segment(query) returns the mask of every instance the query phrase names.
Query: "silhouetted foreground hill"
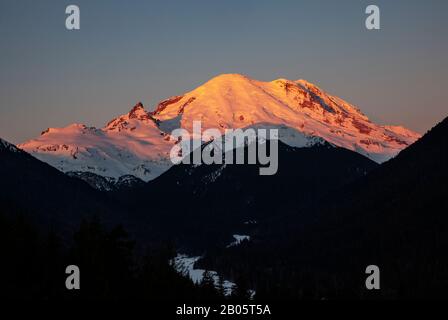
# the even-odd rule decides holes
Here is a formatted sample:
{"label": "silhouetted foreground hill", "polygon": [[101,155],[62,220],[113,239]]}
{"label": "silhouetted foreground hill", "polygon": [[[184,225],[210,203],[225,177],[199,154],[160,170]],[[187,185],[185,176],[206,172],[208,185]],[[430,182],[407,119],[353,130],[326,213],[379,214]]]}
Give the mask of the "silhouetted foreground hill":
{"label": "silhouetted foreground hill", "polygon": [[[308,148],[292,148],[279,143],[279,174],[272,176],[259,176],[259,165],[199,166],[179,165],[142,187],[111,193],[97,192],[82,181],[67,176],[0,140],[0,220],[1,248],[6,258],[1,273],[10,276],[3,286],[15,297],[68,297],[61,283],[63,267],[71,263],[81,265],[87,274],[88,289],[81,298],[125,298],[129,296],[156,299],[159,295],[168,299],[191,297],[204,300],[210,294],[218,299],[220,295],[209,287],[198,287],[179,275],[167,262],[175,253],[172,248],[161,244],[172,243],[184,250],[207,252],[201,264],[210,269],[217,270],[244,288],[256,289],[256,299],[389,298],[447,298],[448,278],[448,185],[448,120],[445,119],[420,140],[381,166],[354,152],[324,144]],[[381,290],[373,292],[365,289],[366,267],[373,264],[381,268]],[[237,246],[225,248],[231,234],[249,232],[252,240]],[[141,248],[151,249],[148,254],[134,255],[134,244],[122,228],[110,228],[122,222]],[[105,223],[106,228],[102,227],[97,218]],[[73,240],[61,241],[61,236]],[[23,277],[30,268],[34,271]],[[163,283],[170,283],[170,291]]]}
{"label": "silhouetted foreground hill", "polygon": [[[0,139],[0,250],[1,254],[0,273],[2,277],[0,299],[52,300],[118,300],[144,299],[151,301],[208,301],[222,298],[221,294],[209,284],[196,284],[175,270],[170,261],[176,254],[172,246],[147,246],[145,251],[136,253],[134,242],[123,228],[114,225],[123,219],[116,214],[121,211],[114,209],[114,203],[108,195],[95,190],[79,179],[71,178]],[[74,264],[81,269],[81,290],[67,290],[65,286],[66,277],[65,268]]]}
{"label": "silhouetted foreground hill", "polygon": [[[319,298],[363,297],[378,296],[390,298],[425,297],[448,298],[448,218],[448,120],[447,118],[417,142],[388,162],[373,170],[366,176],[313,204],[299,207],[294,214],[270,220],[259,228],[253,241],[240,247],[212,254],[204,260],[204,264],[235,274],[242,273],[257,287],[259,296],[298,298],[302,297]],[[381,271],[381,291],[369,292],[365,289],[365,268],[373,264],[379,266]]]}
{"label": "silhouetted foreground hill", "polygon": [[83,218],[99,217],[103,221],[107,222],[114,211],[113,206],[106,195],[93,189],[81,180],[69,177],[61,172],[2,140],[0,147],[0,210],[4,213],[11,208],[15,213],[19,212],[41,228],[54,231],[61,235],[75,230]]}
{"label": "silhouetted foreground hill", "polygon": [[157,237],[170,237],[181,247],[186,249],[193,248],[200,252],[215,245],[226,246],[232,239],[232,234],[251,231],[254,223],[294,212],[298,204],[305,203],[315,200],[365,175],[378,165],[371,160],[359,154],[342,148],[334,147],[326,143],[307,148],[294,148],[279,142],[279,159],[278,172],[271,176],[260,176],[259,171],[260,165],[178,165],[173,167],[157,179],[149,182],[142,188],[136,188],[114,194],[114,198],[119,199],[123,207],[132,208],[142,231],[152,229]]}

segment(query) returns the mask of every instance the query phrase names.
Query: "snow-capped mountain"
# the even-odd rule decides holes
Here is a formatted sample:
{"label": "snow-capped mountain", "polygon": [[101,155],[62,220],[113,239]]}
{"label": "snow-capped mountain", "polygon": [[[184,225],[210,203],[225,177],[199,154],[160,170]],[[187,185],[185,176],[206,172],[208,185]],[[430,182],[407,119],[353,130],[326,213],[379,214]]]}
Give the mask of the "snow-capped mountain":
{"label": "snow-capped mountain", "polygon": [[170,140],[170,136],[160,131],[155,121],[145,110],[140,102],[130,112],[110,121],[104,128],[99,129],[81,124],[73,124],[63,128],[50,128],[43,132],[39,137],[18,146],[40,160],[46,162],[64,172],[88,172],[115,180],[127,175],[131,175],[146,181],[153,179],[168,169],[171,165],[169,158],[169,152],[175,142]]}
{"label": "snow-capped mountain", "polygon": [[402,127],[378,125],[372,122],[356,107],[337,97],[331,95],[314,85],[304,80],[293,81],[282,79],[266,82],[254,80],[240,74],[225,74],[216,77],[192,91],[182,96],[176,96],[161,102],[155,109],[153,116],[160,121],[160,127],[170,130],[176,127],[181,127],[191,131],[193,120],[202,120],[202,130],[210,128],[242,128],[256,126],[278,127],[280,139],[289,145],[298,147],[307,146],[311,137],[320,137],[334,145],[358,152],[378,162],[384,162],[418,139],[420,135]]}
{"label": "snow-capped mountain", "polygon": [[[307,147],[327,141],[334,145],[358,152],[378,162],[382,162],[394,156],[400,151],[418,139],[420,135],[402,127],[378,125],[369,120],[358,108],[304,80],[293,81],[282,79],[266,82],[251,79],[240,74],[224,74],[214,78],[190,92],[180,96],[175,96],[159,103],[153,112],[147,112],[140,102],[131,111],[112,120],[104,127],[99,129],[81,124],[73,124],[63,128],[49,128],[38,137],[18,146],[37,158],[63,171],[79,177],[85,176],[82,172],[89,173],[87,180],[92,185],[102,185],[102,189],[109,189],[108,184],[117,182],[121,176],[133,176],[145,181],[154,179],[172,166],[169,156],[170,150],[176,142],[170,135],[171,130],[181,127],[191,132],[193,121],[202,121],[202,130],[210,128],[220,128],[224,134],[225,128],[240,128],[255,127],[278,128],[280,140],[293,147]],[[95,175],[102,176],[95,180]]]}

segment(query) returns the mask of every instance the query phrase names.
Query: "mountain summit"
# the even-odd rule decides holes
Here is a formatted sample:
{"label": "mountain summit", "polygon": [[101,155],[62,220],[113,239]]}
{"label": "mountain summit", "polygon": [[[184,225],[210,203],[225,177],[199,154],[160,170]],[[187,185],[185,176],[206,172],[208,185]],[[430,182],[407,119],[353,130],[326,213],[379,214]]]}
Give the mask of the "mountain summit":
{"label": "mountain summit", "polygon": [[237,74],[224,74],[214,78],[192,91],[182,96],[176,96],[160,103],[156,108],[153,116],[162,123],[177,119],[178,125],[190,131],[194,120],[202,120],[202,129],[213,128],[240,128],[263,125],[275,126],[280,128],[280,139],[293,146],[303,146],[304,142],[303,136],[308,137],[320,137],[332,144],[358,152],[378,162],[384,162],[418,139],[420,135],[402,127],[388,126],[382,126],[374,123],[356,107],[337,97],[327,93],[315,85],[303,80],[294,81],[283,79],[279,79],[269,82],[254,80],[246,76]]}
{"label": "mountain summit", "polygon": [[137,103],[129,112],[109,121],[105,127],[99,129],[81,124],[73,124],[63,128],[50,128],[43,132],[41,136],[20,145],[20,148],[64,172],[88,172],[111,179],[117,179],[123,176],[134,176],[145,181],[152,180],[164,172],[172,165],[168,155],[175,141],[170,135],[171,130],[182,127],[190,131],[194,121],[201,121],[203,130],[210,128],[219,128],[223,131],[228,128],[262,127],[279,129],[279,139],[292,147],[308,147],[324,140],[336,146],[355,151],[377,162],[382,162],[389,159],[417,140],[420,135],[402,127],[376,125],[356,107],[337,97],[327,93],[315,85],[303,80],[278,79],[270,82],[257,81],[241,74],[223,74],[212,79],[190,92],[164,100],[155,107],[153,112],[146,111],[142,103]]}

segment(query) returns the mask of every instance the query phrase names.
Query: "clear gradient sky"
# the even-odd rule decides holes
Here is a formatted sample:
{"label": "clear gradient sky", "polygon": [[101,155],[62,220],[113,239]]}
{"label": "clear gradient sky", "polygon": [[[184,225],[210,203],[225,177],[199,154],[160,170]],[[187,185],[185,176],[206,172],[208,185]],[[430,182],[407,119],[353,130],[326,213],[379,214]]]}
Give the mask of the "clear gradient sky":
{"label": "clear gradient sky", "polygon": [[[38,135],[48,127],[59,127],[75,122],[100,127],[113,117],[128,111],[139,100],[152,109],[159,100],[189,91],[219,73],[242,73],[256,79],[269,81],[277,78],[306,79],[360,107],[372,120],[385,124],[401,124],[423,133],[448,114],[448,42],[448,0],[419,1],[413,0],[320,0],[197,0],[158,1],[44,0],[0,0],[0,137],[17,144]],[[381,10],[381,31],[368,31],[364,25],[365,17],[364,10],[368,4],[377,4]],[[65,30],[65,7],[70,4],[78,4],[81,11],[81,31]]]}

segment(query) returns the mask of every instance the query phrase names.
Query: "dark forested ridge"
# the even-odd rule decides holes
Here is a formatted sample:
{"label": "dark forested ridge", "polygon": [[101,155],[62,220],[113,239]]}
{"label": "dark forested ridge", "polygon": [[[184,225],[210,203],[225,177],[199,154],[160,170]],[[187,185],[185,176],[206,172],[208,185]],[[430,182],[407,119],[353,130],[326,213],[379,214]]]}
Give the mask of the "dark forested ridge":
{"label": "dark forested ridge", "polygon": [[[0,267],[2,278],[2,288],[0,295],[2,299],[59,300],[134,300],[200,302],[224,301],[225,297],[215,288],[206,283],[194,284],[189,278],[177,271],[170,261],[175,256],[175,249],[170,246],[147,247],[144,253],[136,253],[135,242],[129,238],[125,230],[119,226],[110,230],[106,229],[96,220],[82,222],[74,233],[69,245],[54,233],[43,233],[19,213],[9,210],[9,215],[0,214],[0,249],[3,258]],[[64,270],[70,265],[77,265],[81,271],[81,290],[67,290],[65,283],[67,275]]]}
{"label": "dark forested ridge", "polygon": [[[324,201],[302,207],[299,205],[295,214],[260,225],[253,241],[242,246],[210,253],[203,263],[229,274],[244,274],[257,289],[259,297],[294,298],[339,298],[348,297],[363,298],[370,297],[393,298],[446,298],[448,285],[448,184],[448,120],[445,119],[420,140],[393,159],[372,171],[365,177],[326,196]],[[369,293],[365,288],[365,267],[372,264],[380,266],[382,281],[382,290]]]}
{"label": "dark forested ridge", "polygon": [[[248,288],[256,290],[256,301],[295,299],[382,298],[446,298],[448,285],[448,219],[446,214],[448,207],[448,120],[446,119],[420,140],[386,163],[379,165],[356,153],[326,144],[304,149],[292,148],[279,143],[279,172],[273,176],[259,176],[259,165],[232,166],[210,165],[193,166],[185,165],[175,166],[157,179],[142,186],[113,192],[99,192],[80,180],[70,177],[18,150],[0,147],[0,249],[5,257],[0,272],[7,276],[2,295],[19,298],[108,299],[145,298],[159,300],[223,300],[223,296],[207,276],[201,285],[196,285],[175,270],[169,262],[178,250],[206,254],[199,264],[202,268],[216,271],[238,284],[233,298],[248,299]],[[70,264],[79,265],[84,271],[83,293],[69,292],[64,287],[64,267]],[[372,292],[365,289],[365,267],[374,264],[381,269],[381,290]],[[236,246],[226,247],[234,233],[251,235],[251,240]]]}
{"label": "dark forested ridge", "polygon": [[123,206],[134,209],[142,231],[154,229],[159,238],[170,234],[179,246],[185,249],[194,249],[199,253],[203,250],[217,245],[224,246],[232,240],[231,234],[242,232],[249,232],[252,228],[247,221],[257,221],[286,214],[294,208],[296,203],[309,202],[362,176],[377,166],[375,162],[354,152],[327,144],[306,148],[293,148],[279,142],[279,165],[277,174],[270,176],[260,176],[259,171],[260,165],[202,165],[198,166],[181,164],[173,167],[161,176],[142,187],[114,193],[116,199],[120,199]]}
{"label": "dark forested ridge", "polygon": [[5,210],[6,206],[13,207],[27,217],[27,219],[42,228],[59,232],[59,235],[72,232],[79,224],[82,219],[91,217],[95,215],[101,218],[105,222],[110,220],[113,216],[114,208],[106,194],[96,191],[79,179],[71,178],[54,168],[36,159],[30,155],[14,147],[8,148],[0,144],[0,210]]}
{"label": "dark forested ridge", "polygon": [[208,247],[221,246],[231,241],[233,232],[247,232],[252,227],[243,223],[278,216],[291,212],[296,203],[308,202],[363,176],[378,164],[354,152],[324,144],[309,148],[292,148],[280,142],[279,147],[279,170],[275,176],[259,176],[260,165],[179,165],[173,167],[160,177],[140,187],[126,188],[113,192],[99,192],[81,180],[64,174],[52,167],[19,150],[0,149],[0,197],[1,203],[8,203],[16,207],[32,221],[49,230],[53,230],[61,235],[70,234],[79,224],[82,219],[98,218],[109,228],[121,223],[142,246],[147,243],[172,241],[187,250],[201,251]]}
{"label": "dark forested ridge", "polygon": [[377,167],[376,163],[363,156],[351,151],[325,144],[307,148],[293,148],[279,142],[279,164],[277,174],[270,176],[259,176],[260,165],[178,165],[173,167],[157,179],[149,182],[144,187],[115,193],[114,198],[120,199],[125,207],[133,208],[137,212],[139,224],[159,225],[158,230],[164,233],[174,235],[179,245],[188,244],[187,246],[200,250],[217,245],[224,246],[232,239],[231,234],[241,232],[249,232],[253,228],[245,222],[262,220],[281,216],[293,212],[297,203],[309,203],[365,175],[371,170]]}

